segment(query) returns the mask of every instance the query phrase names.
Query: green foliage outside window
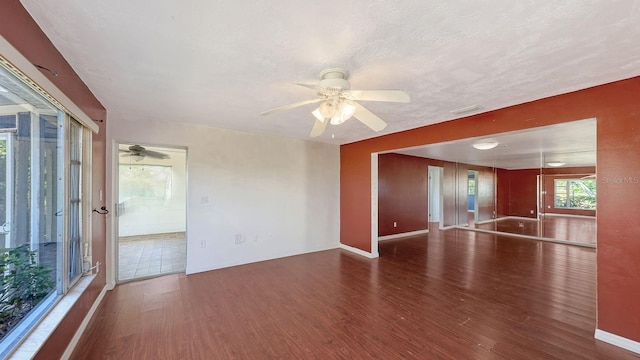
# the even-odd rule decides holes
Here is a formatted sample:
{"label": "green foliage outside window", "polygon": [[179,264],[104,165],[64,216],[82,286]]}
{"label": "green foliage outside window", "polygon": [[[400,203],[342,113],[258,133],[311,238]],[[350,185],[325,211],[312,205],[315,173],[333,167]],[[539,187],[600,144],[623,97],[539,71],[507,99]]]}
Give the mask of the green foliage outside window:
{"label": "green foliage outside window", "polygon": [[555,179],[554,183],[555,191],[554,195],[556,208],[584,209],[595,210],[596,206],[597,193],[596,190],[596,179]]}
{"label": "green foliage outside window", "polygon": [[4,338],[7,333],[18,324],[20,320],[55,288],[55,283],[51,275],[51,270],[36,263],[36,251],[30,251],[26,245],[10,249],[4,249],[0,257],[0,339]]}

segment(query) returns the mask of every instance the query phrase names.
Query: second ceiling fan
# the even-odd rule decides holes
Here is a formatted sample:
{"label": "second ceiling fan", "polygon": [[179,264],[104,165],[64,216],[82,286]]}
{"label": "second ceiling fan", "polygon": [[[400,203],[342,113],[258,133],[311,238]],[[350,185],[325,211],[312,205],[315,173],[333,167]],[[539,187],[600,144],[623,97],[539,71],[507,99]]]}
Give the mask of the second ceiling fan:
{"label": "second ceiling fan", "polygon": [[358,101],[372,101],[409,103],[410,99],[409,95],[404,90],[351,90],[347,80],[349,73],[341,68],[329,68],[320,73],[320,82],[316,85],[298,83],[294,84],[317,91],[317,98],[303,101],[266,111],[260,115],[267,115],[277,112],[291,109],[313,103],[322,103],[311,113],[316,117],[310,136],[315,137],[320,136],[324,131],[328,123],[335,125],[341,124],[353,116],[368,127],[377,132],[382,130],[387,126],[386,122],[357,102]]}

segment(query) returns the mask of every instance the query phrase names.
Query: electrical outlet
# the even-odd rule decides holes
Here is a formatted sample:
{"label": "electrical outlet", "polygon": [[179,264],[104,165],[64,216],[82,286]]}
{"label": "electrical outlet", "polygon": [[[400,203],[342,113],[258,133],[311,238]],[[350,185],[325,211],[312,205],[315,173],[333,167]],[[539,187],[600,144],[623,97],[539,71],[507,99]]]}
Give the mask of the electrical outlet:
{"label": "electrical outlet", "polygon": [[394,221],[393,223],[393,227],[396,228],[397,226],[397,222]]}
{"label": "electrical outlet", "polygon": [[532,208],[530,211],[530,214],[534,214],[534,210]]}
{"label": "electrical outlet", "polygon": [[200,242],[200,248],[206,248],[206,240],[204,239],[203,238]]}

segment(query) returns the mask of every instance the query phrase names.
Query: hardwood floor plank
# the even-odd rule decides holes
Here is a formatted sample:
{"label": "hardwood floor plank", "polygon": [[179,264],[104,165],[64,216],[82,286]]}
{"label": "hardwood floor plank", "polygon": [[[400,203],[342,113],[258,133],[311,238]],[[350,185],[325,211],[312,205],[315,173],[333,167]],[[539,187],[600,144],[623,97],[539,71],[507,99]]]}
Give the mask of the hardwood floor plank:
{"label": "hardwood floor plank", "polygon": [[120,285],[107,294],[73,354],[73,359],[453,359],[640,359],[640,356],[594,339],[596,274],[595,250],[564,245],[453,229],[402,239],[380,242],[380,259],[366,259],[342,250],[333,250],[285,258],[186,276],[178,274]]}

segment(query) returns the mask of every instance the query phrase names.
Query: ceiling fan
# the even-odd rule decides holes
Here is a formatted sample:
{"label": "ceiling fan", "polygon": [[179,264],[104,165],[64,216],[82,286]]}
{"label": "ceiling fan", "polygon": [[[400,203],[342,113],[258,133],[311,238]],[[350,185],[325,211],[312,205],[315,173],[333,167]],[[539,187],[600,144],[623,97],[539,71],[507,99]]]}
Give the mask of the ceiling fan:
{"label": "ceiling fan", "polygon": [[132,145],[125,149],[118,150],[122,153],[121,156],[125,157],[129,157],[133,160],[137,162],[141,161],[147,156],[151,158],[160,159],[168,159],[171,157],[167,154],[155,151],[149,150],[139,145]]}
{"label": "ceiling fan", "polygon": [[377,132],[382,130],[387,126],[386,122],[361,105],[356,101],[374,101],[407,103],[411,100],[409,96],[404,90],[351,90],[347,80],[349,73],[341,68],[332,68],[321,71],[320,75],[321,81],[316,85],[298,83],[294,84],[317,91],[317,98],[303,101],[266,111],[260,115],[267,115],[277,112],[291,109],[313,103],[322,103],[312,113],[316,119],[310,134],[311,137],[321,136],[329,122],[334,125],[340,125],[353,116],[365,125]]}

